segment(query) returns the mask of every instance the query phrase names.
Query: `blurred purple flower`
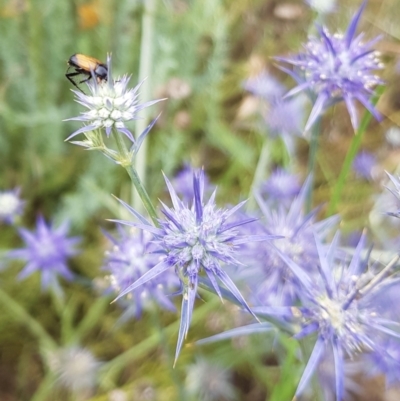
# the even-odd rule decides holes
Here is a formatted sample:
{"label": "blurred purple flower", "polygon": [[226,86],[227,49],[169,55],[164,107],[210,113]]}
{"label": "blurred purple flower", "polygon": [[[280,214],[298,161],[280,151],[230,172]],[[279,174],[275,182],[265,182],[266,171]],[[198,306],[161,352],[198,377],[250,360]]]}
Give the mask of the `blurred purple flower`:
{"label": "blurred purple flower", "polygon": [[331,34],[323,27],[317,26],[319,37],[310,39],[305,45],[305,51],[295,56],[287,58],[281,57],[277,60],[289,63],[296,67],[296,71],[292,71],[284,67],[281,68],[296,80],[298,86],[291,90],[286,96],[291,96],[306,90],[310,90],[316,94],[316,100],[305,128],[307,132],[324,110],[336,101],[344,100],[348,109],[354,131],[358,128],[358,118],[354,100],[359,101],[376,119],[380,120],[380,115],[369,101],[375,86],[383,83],[381,79],[374,74],[374,70],[378,70],[384,68],[378,57],[379,53],[371,49],[379,38],[363,43],[364,35],[354,36],[362,13],[366,4],[365,0],[351,21],[345,35],[337,34]]}
{"label": "blurred purple flower", "polygon": [[259,75],[249,78],[245,81],[243,85],[244,89],[250,92],[254,95],[260,97],[265,100],[270,101],[276,98],[281,98],[286,90],[285,86],[272,76],[265,71],[262,71]]}
{"label": "blurred purple flower", "polygon": [[41,279],[42,289],[46,290],[50,288],[59,293],[58,275],[68,280],[73,280],[73,275],[67,265],[67,259],[79,253],[74,247],[81,241],[76,237],[67,238],[67,234],[70,226],[65,222],[57,228],[53,229],[51,225],[46,223],[43,217],[39,215],[36,225],[36,231],[32,232],[24,228],[19,229],[19,234],[27,246],[24,248],[12,250],[6,255],[10,259],[21,259],[26,261],[26,265],[19,275],[19,279],[24,279],[36,271],[41,272]]}
{"label": "blurred purple flower", "polygon": [[[90,94],[88,95],[76,90],[72,90],[76,97],[75,101],[89,110],[84,112],[79,116],[64,121],[81,121],[85,125],[70,135],[66,140],[67,141],[81,133],[85,133],[99,129],[104,129],[107,137],[109,137],[113,128],[125,135],[135,144],[135,138],[125,124],[130,121],[139,119],[138,113],[145,108],[165,99],[159,99],[139,104],[139,90],[144,81],[141,82],[132,89],[127,88],[131,77],[127,75],[125,75],[114,80],[111,75],[111,56],[107,56],[107,61],[108,73],[107,80],[100,83],[95,79],[87,80],[87,84]],[[88,147],[79,141],[77,144]]]}
{"label": "blurred purple flower", "polygon": [[360,151],[354,159],[353,164],[353,168],[356,173],[360,176],[370,181],[373,177],[373,169],[377,164],[377,160],[375,156],[371,153],[366,151]]}
{"label": "blurred purple flower", "polygon": [[[194,196],[193,181],[193,168],[189,164],[185,164],[185,165],[176,175],[172,181],[173,186],[177,194],[181,196],[183,200],[188,202],[192,200]],[[204,179],[205,193],[207,190],[211,190],[211,186],[208,178],[206,174],[204,174]]]}
{"label": "blurred purple flower", "polygon": [[336,216],[317,222],[315,220],[318,208],[305,216],[304,210],[305,201],[311,181],[309,177],[302,188],[299,195],[294,199],[288,210],[284,205],[280,204],[275,207],[262,200],[260,196],[256,195],[259,206],[264,216],[258,224],[265,234],[284,237],[272,243],[267,242],[256,245],[257,247],[248,246],[249,251],[243,254],[245,258],[252,260],[251,265],[259,270],[258,274],[253,274],[256,279],[252,286],[255,290],[255,302],[259,305],[291,305],[297,301],[299,294],[302,290],[300,283],[296,277],[279,255],[278,250],[297,263],[310,275],[318,273],[316,267],[318,259],[318,255],[313,236],[316,231],[322,238],[328,234],[332,226],[336,224],[338,220]]}
{"label": "blurred purple flower", "polygon": [[[104,264],[104,269],[110,273],[109,279],[111,284],[111,289],[115,292],[119,292],[127,288],[160,261],[160,255],[153,252],[152,235],[147,232],[132,228],[128,230],[118,225],[118,239],[117,239],[106,233],[107,238],[112,242],[113,246],[111,250],[107,252]],[[129,295],[131,299],[127,300],[123,299],[119,300],[126,309],[121,319],[123,322],[132,317],[140,318],[142,310],[152,305],[154,301],[167,310],[174,311],[176,310],[174,305],[168,297],[166,291],[179,287],[179,281],[173,272],[166,271],[155,278],[151,281],[132,291]]]}
{"label": "blurred purple flower", "polygon": [[20,200],[20,192],[21,192],[20,188],[15,188],[14,190],[4,191],[0,191],[0,222],[3,222],[7,224],[13,224],[16,217],[21,215],[25,204],[25,201]]}
{"label": "blurred purple flower", "polygon": [[304,117],[304,102],[302,97],[297,97],[292,99],[288,99],[276,98],[270,102],[267,110],[264,115],[264,119],[268,129],[269,134],[273,137],[283,136],[301,136]]}
{"label": "blurred purple flower", "polygon": [[352,358],[365,352],[376,355],[379,360],[386,362],[390,357],[385,349],[388,341],[398,341],[400,337],[400,323],[380,311],[377,296],[393,285],[397,281],[390,275],[397,259],[395,259],[378,272],[375,265],[368,269],[368,261],[365,256],[365,234],[360,240],[349,264],[337,261],[339,237],[337,233],[327,252],[319,239],[315,238],[319,259],[318,267],[319,277],[311,276],[295,262],[279,251],[281,256],[303,287],[301,295],[301,305],[295,308],[291,307],[286,309],[286,317],[292,315],[293,321],[301,327],[295,336],[299,339],[313,335],[317,336],[316,341],[296,392],[296,398],[303,392],[308,385],[311,377],[325,356],[332,354],[335,373],[335,387],[336,401],[343,400],[345,374],[344,365],[347,358]]}
{"label": "blurred purple flower", "polygon": [[223,264],[237,265],[241,263],[236,259],[238,245],[251,241],[262,241],[276,237],[272,235],[256,235],[242,236],[238,234],[237,228],[255,220],[250,219],[228,223],[227,221],[245,202],[241,203],[230,209],[218,209],[215,203],[216,190],[205,204],[203,200],[204,192],[204,171],[193,172],[193,186],[194,194],[192,208],[182,202],[178,197],[170,181],[165,177],[166,182],[172,201],[173,209],[162,203],[162,213],[166,216],[165,220],[159,219],[159,227],[155,227],[126,203],[120,201],[135,217],[139,219],[140,223],[117,220],[116,222],[140,228],[153,234],[155,243],[164,256],[160,262],[122,292],[117,299],[153,279],[167,270],[173,268],[181,283],[183,295],[181,317],[175,361],[178,357],[184,340],[188,333],[201,272],[205,272],[212,287],[222,300],[222,295],[217,280],[221,281],[229,293],[246,309],[252,313],[246,302],[236,286],[222,267]]}
{"label": "blurred purple flower", "polygon": [[274,170],[270,176],[262,186],[261,188],[261,192],[266,194],[270,200],[279,203],[283,203],[285,206],[289,202],[293,200],[293,198],[299,194],[301,187],[298,176],[290,173],[282,168],[278,168]]}

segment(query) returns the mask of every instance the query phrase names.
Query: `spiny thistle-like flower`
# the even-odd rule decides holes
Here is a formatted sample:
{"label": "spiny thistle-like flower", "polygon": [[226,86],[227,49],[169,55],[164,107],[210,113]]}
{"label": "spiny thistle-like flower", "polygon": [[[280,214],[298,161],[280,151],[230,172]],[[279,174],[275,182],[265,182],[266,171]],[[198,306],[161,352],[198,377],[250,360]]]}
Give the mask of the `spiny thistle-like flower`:
{"label": "spiny thistle-like flower", "polygon": [[23,209],[25,202],[20,199],[20,188],[15,188],[17,189],[6,191],[0,191],[0,222],[4,222],[7,224],[13,224],[16,217],[22,214]]}
{"label": "spiny thistle-like flower", "polygon": [[358,23],[366,4],[365,0],[353,18],[345,34],[330,34],[326,28],[317,26],[319,37],[310,38],[306,44],[304,52],[289,58],[278,58],[278,60],[292,64],[296,68],[295,72],[283,67],[284,71],[291,75],[299,85],[287,93],[288,97],[306,90],[311,90],[316,96],[315,103],[312,110],[305,128],[307,132],[325,109],[338,100],[344,100],[349,113],[354,131],[358,128],[358,119],[356,107],[354,102],[358,101],[379,120],[380,116],[370,101],[375,86],[384,83],[373,71],[383,68],[378,52],[371,49],[379,38],[363,43],[364,35],[355,36]]}
{"label": "spiny thistle-like flower", "polygon": [[299,194],[301,187],[298,176],[292,174],[282,168],[278,168],[272,172],[270,176],[266,181],[261,187],[261,191],[267,195],[269,201],[286,204],[294,199],[293,198]]}
{"label": "spiny thistle-like flower", "polygon": [[41,272],[41,283],[43,289],[51,288],[57,292],[60,291],[57,276],[61,276],[68,280],[73,278],[72,272],[68,269],[67,262],[68,258],[77,254],[79,252],[74,248],[81,240],[76,237],[67,238],[69,227],[68,222],[65,222],[57,228],[53,228],[49,223],[48,225],[42,216],[37,218],[36,231],[32,232],[24,228],[19,229],[19,233],[27,247],[9,251],[7,257],[11,259],[21,259],[26,261],[26,265],[19,275],[19,279],[24,279],[36,271]]}
{"label": "spiny thistle-like flower", "polygon": [[325,237],[332,226],[338,221],[336,216],[315,223],[315,216],[319,209],[317,209],[306,215],[304,211],[305,200],[312,180],[308,177],[299,194],[292,202],[287,209],[282,203],[275,207],[264,201],[257,193],[256,198],[264,217],[259,224],[264,233],[283,237],[272,244],[268,242],[257,244],[258,247],[248,246],[249,252],[243,253],[242,256],[251,260],[253,265],[259,272],[256,276],[252,288],[256,287],[255,294],[258,304],[271,304],[291,305],[296,301],[301,290],[300,283],[276,251],[276,247],[288,257],[294,260],[309,274],[317,274],[316,265],[318,256],[312,234],[316,232]]}
{"label": "spiny thistle-like flower", "polygon": [[263,71],[255,77],[249,78],[245,81],[243,85],[244,89],[250,92],[254,95],[268,101],[272,100],[276,98],[280,98],[283,96],[286,89],[285,86],[270,74],[265,71]]}
{"label": "spiny thistle-like flower", "polygon": [[364,234],[360,240],[349,264],[338,261],[338,249],[339,235],[336,235],[327,251],[318,238],[315,238],[319,257],[319,278],[309,275],[296,263],[280,252],[281,257],[287,264],[302,285],[303,289],[300,306],[287,308],[287,319],[291,314],[293,321],[301,327],[294,337],[300,339],[311,335],[316,335],[316,342],[302,376],[296,392],[296,396],[302,393],[307,386],[311,376],[324,357],[332,352],[335,371],[335,392],[337,401],[341,401],[343,397],[344,383],[344,364],[346,358],[353,358],[358,355],[365,353],[376,356],[380,360],[386,361],[394,359],[386,350],[387,341],[400,341],[400,324],[398,320],[394,320],[380,308],[381,298],[385,296],[386,290],[399,281],[390,276],[392,270],[398,259],[397,257],[379,272],[376,268],[376,264],[369,267],[368,259],[363,255],[366,241]]}
{"label": "spiny thistle-like flower", "polygon": [[74,394],[80,394],[80,399],[84,399],[83,396],[90,397],[96,385],[97,379],[97,374],[101,364],[88,349],[75,346],[71,346],[48,352],[47,357],[47,361],[49,368],[56,376],[60,386],[66,388]]}
{"label": "spiny thistle-like flower", "polygon": [[258,76],[247,80],[244,87],[253,94],[258,97],[263,101],[261,109],[261,114],[266,127],[267,135],[273,138],[282,138],[290,154],[293,154],[294,144],[294,137],[302,135],[302,130],[304,122],[304,111],[305,102],[303,97],[297,97],[293,99],[285,99],[283,95],[286,89],[285,86],[278,81],[273,77],[265,72],[263,72]]}
{"label": "spiny thistle-like flower", "polygon": [[[137,114],[142,110],[164,99],[159,99],[139,104],[139,90],[144,81],[141,82],[133,88],[128,88],[130,76],[125,75],[114,80],[111,74],[111,56],[108,54],[107,61],[108,74],[106,81],[99,82],[95,79],[88,80],[87,84],[90,94],[88,95],[76,90],[72,90],[76,97],[76,102],[85,107],[88,111],[84,112],[79,116],[64,120],[68,121],[72,120],[84,122],[84,126],[77,130],[66,139],[67,141],[81,133],[89,133],[96,130],[104,130],[108,138],[114,129],[125,135],[134,145],[143,140],[142,135],[135,138],[131,131],[126,127],[126,123],[141,117]],[[87,135],[87,140],[73,143],[89,148],[93,148],[100,147],[100,144],[94,143],[95,138]],[[151,127],[145,131],[147,134]]]}
{"label": "spiny thistle-like flower", "polygon": [[161,261],[134,283],[124,290],[117,299],[153,279],[167,270],[173,268],[181,283],[183,296],[182,303],[181,319],[175,361],[178,357],[184,339],[187,335],[189,328],[201,272],[205,272],[212,287],[222,300],[222,295],[217,280],[221,281],[233,297],[245,308],[252,313],[244,298],[223,268],[222,264],[233,265],[241,264],[236,258],[237,249],[240,244],[251,241],[262,241],[278,237],[271,235],[264,235],[242,236],[238,234],[237,228],[255,220],[234,221],[229,224],[228,220],[245,202],[241,203],[230,209],[220,209],[216,207],[215,200],[216,192],[215,190],[206,204],[203,200],[204,192],[204,171],[193,172],[193,183],[194,195],[191,208],[180,200],[169,180],[164,177],[172,200],[173,209],[162,203],[162,212],[166,219],[159,219],[159,227],[155,227],[128,205],[122,202],[134,216],[139,219],[140,223],[116,220],[120,223],[140,228],[153,234],[155,243],[164,257]]}
{"label": "spiny thistle-like flower", "polygon": [[[160,261],[160,255],[154,252],[154,246],[151,241],[153,236],[147,232],[142,231],[135,228],[125,229],[118,225],[118,239],[106,234],[113,244],[112,250],[106,252],[106,256],[104,270],[110,272],[109,279],[113,291],[119,292],[127,288]],[[152,305],[154,301],[167,310],[176,311],[175,307],[167,295],[168,291],[179,286],[179,281],[173,272],[166,271],[147,283],[131,292],[129,300],[121,299],[119,301],[126,301],[121,305],[127,308],[120,320],[125,321],[134,315],[137,319],[141,316],[142,310]]]}

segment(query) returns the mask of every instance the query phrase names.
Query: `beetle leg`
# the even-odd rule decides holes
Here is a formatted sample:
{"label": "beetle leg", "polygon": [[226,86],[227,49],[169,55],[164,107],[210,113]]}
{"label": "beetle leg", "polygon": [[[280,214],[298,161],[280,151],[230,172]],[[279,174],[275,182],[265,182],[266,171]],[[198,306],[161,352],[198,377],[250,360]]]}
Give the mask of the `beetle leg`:
{"label": "beetle leg", "polygon": [[67,78],[77,89],[83,93],[84,93],[78,85],[72,78],[72,77],[76,76],[81,75],[81,72],[74,72],[68,73],[68,69],[67,72],[65,75]]}

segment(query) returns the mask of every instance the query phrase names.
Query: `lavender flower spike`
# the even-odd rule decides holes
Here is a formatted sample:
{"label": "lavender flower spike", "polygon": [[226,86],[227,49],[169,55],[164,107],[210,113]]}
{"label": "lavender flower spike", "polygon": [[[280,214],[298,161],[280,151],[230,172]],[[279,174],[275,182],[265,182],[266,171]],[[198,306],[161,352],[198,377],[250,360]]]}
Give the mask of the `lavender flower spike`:
{"label": "lavender flower spike", "polygon": [[21,259],[26,261],[26,265],[19,275],[19,279],[24,279],[36,271],[41,271],[41,281],[43,289],[51,288],[57,292],[61,291],[59,287],[57,276],[61,276],[68,280],[74,278],[72,273],[68,268],[66,259],[79,253],[75,248],[80,239],[76,237],[67,238],[68,224],[65,222],[57,228],[52,228],[52,226],[47,224],[43,217],[39,216],[37,220],[36,232],[31,232],[24,228],[19,229],[19,234],[26,244],[26,248],[16,249],[8,252],[7,257],[11,259]]}
{"label": "lavender flower spike", "polygon": [[390,340],[400,340],[400,322],[392,319],[382,307],[389,288],[398,281],[390,275],[399,258],[395,258],[379,272],[374,264],[368,268],[369,263],[363,256],[366,241],[364,233],[358,244],[350,263],[341,262],[338,258],[338,235],[336,235],[327,252],[318,238],[315,238],[319,256],[319,278],[312,278],[294,262],[281,253],[282,258],[303,285],[302,299],[301,306],[293,310],[293,320],[301,327],[294,337],[301,338],[316,334],[316,342],[302,376],[296,392],[297,397],[306,387],[310,378],[324,358],[331,354],[335,372],[335,392],[337,401],[342,401],[344,393],[344,363],[347,358],[351,359],[357,355],[365,353],[377,356],[381,361],[393,357],[386,352],[386,345]]}
{"label": "lavender flower spike", "polygon": [[[108,74],[107,81],[98,83],[96,79],[88,80],[87,84],[90,94],[88,95],[76,90],[72,90],[76,97],[75,101],[88,109],[79,116],[64,120],[68,121],[72,120],[84,122],[84,125],[69,136],[66,140],[67,141],[81,133],[85,133],[99,129],[104,129],[108,138],[113,128],[125,135],[134,143],[135,139],[133,135],[125,124],[130,121],[139,119],[138,113],[145,108],[165,99],[159,99],[139,104],[138,100],[139,94],[139,90],[144,81],[141,82],[133,88],[128,88],[130,76],[125,75],[114,80],[111,75],[111,56],[108,55],[107,60]],[[87,144],[79,142],[77,144],[82,146],[89,147]]]}
{"label": "lavender flower spike", "polygon": [[292,64],[298,71],[292,71],[282,67],[284,71],[291,75],[297,82],[298,86],[291,90],[286,96],[291,96],[305,90],[311,90],[317,97],[305,128],[307,132],[324,110],[336,101],[344,100],[349,113],[354,130],[358,129],[358,118],[354,101],[360,102],[376,119],[380,120],[380,115],[369,101],[375,86],[383,83],[381,79],[374,74],[374,70],[378,70],[383,68],[378,52],[372,50],[372,46],[376,43],[379,38],[363,43],[364,34],[355,36],[357,26],[366,4],[365,0],[349,24],[345,34],[331,34],[323,27],[317,26],[319,37],[313,37],[306,43],[304,52],[289,58],[278,58],[278,60]]}
{"label": "lavender flower spike", "polygon": [[230,209],[220,209],[216,207],[215,200],[216,192],[215,190],[206,204],[203,200],[204,192],[204,171],[193,172],[193,184],[194,194],[191,208],[179,199],[169,180],[164,177],[172,200],[173,209],[162,203],[162,212],[166,219],[159,219],[159,227],[155,227],[128,205],[121,201],[135,217],[140,219],[141,223],[116,220],[120,223],[140,228],[153,234],[160,253],[165,256],[149,271],[122,292],[117,299],[121,297],[156,277],[168,269],[173,268],[181,283],[183,292],[181,319],[175,358],[175,363],[179,355],[184,339],[188,333],[201,272],[205,272],[215,291],[222,299],[221,292],[217,280],[219,280],[239,303],[252,314],[252,312],[238,289],[223,268],[223,264],[236,265],[241,264],[236,258],[238,245],[251,241],[262,241],[278,237],[271,235],[259,235],[239,236],[237,227],[251,222],[255,219],[250,219],[228,223],[227,221],[245,202],[241,203]]}

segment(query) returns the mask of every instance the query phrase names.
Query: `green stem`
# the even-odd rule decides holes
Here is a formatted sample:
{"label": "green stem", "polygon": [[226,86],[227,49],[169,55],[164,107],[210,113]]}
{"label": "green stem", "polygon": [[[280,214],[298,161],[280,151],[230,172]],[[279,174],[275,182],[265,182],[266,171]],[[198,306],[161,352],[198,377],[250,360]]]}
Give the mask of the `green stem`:
{"label": "green stem", "polygon": [[255,172],[249,195],[249,200],[247,204],[247,210],[249,211],[254,210],[255,206],[255,201],[254,192],[258,189],[259,185],[262,181],[265,176],[265,173],[270,163],[271,157],[271,153],[270,151],[271,145],[266,138],[264,141]]}
{"label": "green stem", "polygon": [[56,380],[56,377],[50,372],[48,372],[42,380],[38,388],[30,400],[33,401],[44,401],[49,399],[50,394],[54,388],[54,384]]}
{"label": "green stem", "polygon": [[[156,8],[156,0],[146,0],[143,4],[142,29],[140,62],[139,69],[139,83],[146,79],[141,88],[141,101],[145,102],[150,99],[151,89],[149,78],[152,74],[154,39],[154,16]],[[146,182],[147,150],[147,137],[143,142],[139,151],[135,159],[135,168],[144,183]],[[146,108],[141,111],[141,118],[136,120],[135,127],[136,136],[140,135],[146,128],[148,120],[148,109]],[[133,193],[133,204],[136,210],[141,211],[142,205],[136,193]]]}
{"label": "green stem", "polygon": [[[337,181],[334,187],[328,209],[327,214],[329,216],[337,212],[337,207],[344,187],[346,182],[347,177],[351,169],[353,161],[355,157],[362,142],[363,137],[370,122],[372,118],[371,113],[367,110],[366,110],[363,117],[361,122],[353,138],[346,156],[341,170]],[[384,91],[384,87],[381,87],[376,90],[376,94],[371,102],[374,107]]]}
{"label": "green stem", "polygon": [[[125,168],[128,173],[135,188],[137,193],[139,196],[144,207],[148,213],[155,226],[158,227],[159,225],[156,211],[153,205],[147,192],[142,184],[138,174],[135,168],[132,164],[130,153],[127,148],[121,133],[114,129],[113,131],[116,142],[121,158],[121,165]],[[135,207],[136,211],[138,209]]]}
{"label": "green stem", "polygon": [[312,128],[309,151],[308,164],[307,172],[310,177],[311,175],[311,180],[309,190],[307,194],[306,203],[306,214],[310,212],[312,208],[312,204],[313,186],[315,174],[315,169],[316,159],[318,147],[318,140],[320,135],[321,123],[321,118],[318,119],[314,124]]}
{"label": "green stem", "polygon": [[125,167],[138,194],[143,204],[155,226],[159,228],[159,224],[156,211],[153,205],[147,192],[143,186],[140,180],[137,172],[134,167],[131,165]]}
{"label": "green stem", "polygon": [[42,345],[47,349],[56,349],[57,345],[56,343],[45,330],[37,320],[30,316],[28,312],[19,304],[5,292],[0,288],[0,303],[4,306],[4,310],[8,311],[13,318],[20,323],[28,328],[31,333],[36,336]]}

